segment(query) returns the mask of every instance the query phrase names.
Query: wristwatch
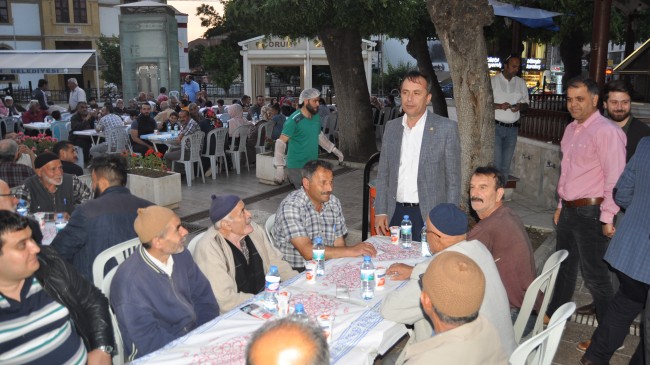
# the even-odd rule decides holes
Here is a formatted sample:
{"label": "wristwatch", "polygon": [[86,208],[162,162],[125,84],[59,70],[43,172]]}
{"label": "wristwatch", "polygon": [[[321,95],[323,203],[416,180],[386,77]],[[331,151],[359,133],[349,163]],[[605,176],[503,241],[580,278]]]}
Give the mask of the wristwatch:
{"label": "wristwatch", "polygon": [[114,349],[112,346],[104,345],[96,348],[112,356]]}

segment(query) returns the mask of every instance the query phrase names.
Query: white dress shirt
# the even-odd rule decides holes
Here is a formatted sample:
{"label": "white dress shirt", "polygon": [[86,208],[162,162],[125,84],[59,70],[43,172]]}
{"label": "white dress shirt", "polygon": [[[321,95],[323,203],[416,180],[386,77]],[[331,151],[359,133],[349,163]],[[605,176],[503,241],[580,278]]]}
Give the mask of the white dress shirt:
{"label": "white dress shirt", "polygon": [[70,92],[69,99],[69,106],[71,111],[76,111],[77,104],[80,102],[86,102],[86,94],[84,90],[78,86],[74,89],[74,90]]}
{"label": "white dress shirt", "polygon": [[405,114],[402,119],[402,124],[404,127],[400,155],[400,162],[396,195],[397,202],[404,203],[419,203],[418,189],[417,182],[420,152],[422,143],[423,133],[428,111],[426,111],[417,122],[413,128],[409,128],[407,124],[407,115]]}
{"label": "white dress shirt", "polygon": [[[491,82],[493,93],[494,103],[499,104],[507,102],[514,106],[518,103],[529,103],[528,89],[524,80],[520,77],[514,76],[508,81],[503,75],[503,73],[499,73],[491,78]],[[519,120],[520,116],[520,112],[513,112],[509,109],[505,110],[495,110],[495,120],[507,123],[513,123]]]}

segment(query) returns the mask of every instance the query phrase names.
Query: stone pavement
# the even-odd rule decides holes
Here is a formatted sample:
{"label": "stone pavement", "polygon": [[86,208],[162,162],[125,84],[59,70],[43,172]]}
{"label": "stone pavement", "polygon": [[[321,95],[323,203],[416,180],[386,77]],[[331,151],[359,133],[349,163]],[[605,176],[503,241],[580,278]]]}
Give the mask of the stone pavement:
{"label": "stone pavement", "polygon": [[[192,187],[187,187],[183,177],[183,200],[176,212],[184,219],[183,224],[194,230],[192,236],[199,230],[208,227],[210,223],[207,213],[209,208],[212,194],[236,194],[247,202],[247,208],[252,211],[254,220],[263,226],[267,217],[275,212],[283,198],[292,190],[285,183],[283,187],[264,185],[257,182],[254,165],[249,172],[244,168],[241,175],[236,175],[233,170],[228,178],[222,171],[214,181],[210,176],[204,185],[200,180],[194,180]],[[363,181],[363,169],[336,168],[334,183],[334,194],[341,200],[346,221],[349,230],[348,243],[355,243],[361,240],[361,229]],[[582,318],[574,315],[567,324],[558,352],[553,363],[560,365],[577,364],[582,354],[575,347],[578,342],[588,339],[593,331],[593,318]],[[515,192],[506,204],[516,210],[526,225],[542,229],[553,230],[552,217],[554,211],[538,208],[530,201]],[[639,341],[639,337],[630,335],[626,340],[624,349],[618,351],[610,363],[614,365],[627,364]],[[536,265],[541,266],[548,255],[554,251],[555,245],[554,234],[536,251]],[[580,279],[574,297],[577,307],[592,301]],[[393,364],[398,349],[376,364]]]}

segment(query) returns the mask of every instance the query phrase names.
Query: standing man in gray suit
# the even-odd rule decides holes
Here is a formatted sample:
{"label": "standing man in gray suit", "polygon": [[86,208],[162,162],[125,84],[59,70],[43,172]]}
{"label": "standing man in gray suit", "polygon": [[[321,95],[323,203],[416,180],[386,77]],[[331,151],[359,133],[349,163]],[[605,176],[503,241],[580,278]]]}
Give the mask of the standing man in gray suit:
{"label": "standing man in gray suit", "polygon": [[420,240],[421,229],[424,224],[422,217],[426,217],[429,211],[439,204],[444,203],[460,204],[460,145],[457,123],[428,111],[427,106],[431,99],[430,82],[423,74],[417,71],[410,71],[405,77],[401,86],[402,107],[404,116],[388,122],[383,137],[381,154],[377,178],[375,208],[375,230],[381,234],[389,234],[389,226],[399,226],[404,215],[408,215],[413,224],[413,240]]}

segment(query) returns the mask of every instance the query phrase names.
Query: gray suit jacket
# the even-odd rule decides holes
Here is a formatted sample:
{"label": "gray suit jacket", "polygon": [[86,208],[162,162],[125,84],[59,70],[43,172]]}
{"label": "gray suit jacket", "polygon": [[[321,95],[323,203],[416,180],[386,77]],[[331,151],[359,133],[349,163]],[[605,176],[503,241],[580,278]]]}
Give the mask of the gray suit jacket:
{"label": "gray suit jacket", "polygon": [[[417,182],[419,199],[419,205],[422,217],[426,221],[429,211],[440,203],[452,203],[459,206],[461,177],[460,170],[460,144],[457,123],[447,118],[428,112],[423,135],[419,161]],[[375,214],[387,214],[390,221],[395,209],[402,138],[404,128],[401,117],[388,122],[383,136],[381,153],[377,178],[375,208]]]}

